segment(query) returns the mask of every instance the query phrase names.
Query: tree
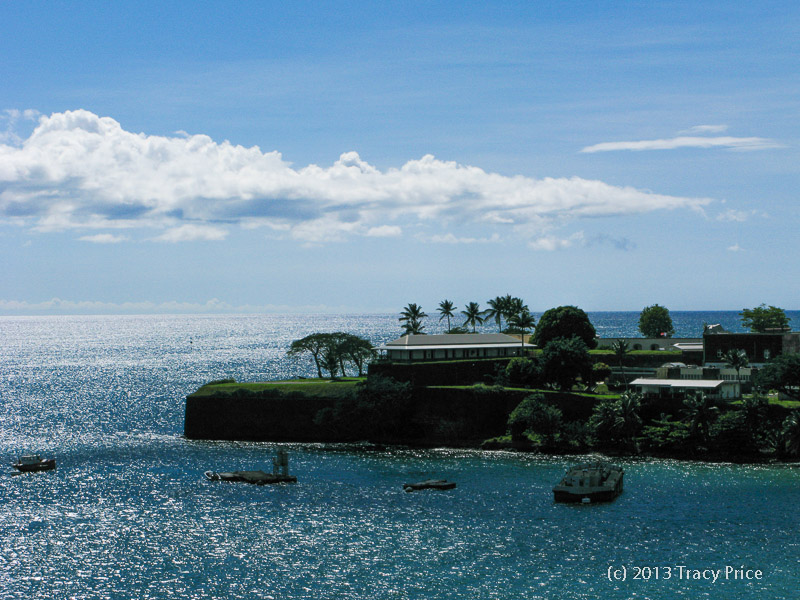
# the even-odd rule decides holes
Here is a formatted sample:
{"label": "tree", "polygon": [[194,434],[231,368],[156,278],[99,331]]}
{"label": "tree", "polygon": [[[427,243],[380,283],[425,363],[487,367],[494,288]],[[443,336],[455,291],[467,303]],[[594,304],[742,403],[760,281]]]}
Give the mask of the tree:
{"label": "tree", "polygon": [[586,344],[576,336],[568,339],[557,338],[547,343],[542,353],[543,378],[563,391],[571,388],[579,377],[585,382],[591,381],[592,364]]}
{"label": "tree", "polygon": [[596,332],[587,315],[584,311],[574,306],[562,306],[547,310],[540,318],[532,341],[542,349],[549,341],[559,338],[569,338],[576,336],[582,340],[589,349],[597,347]]}
{"label": "tree", "polygon": [[437,310],[441,315],[439,319],[440,323],[444,318],[447,318],[448,332],[450,332],[451,328],[451,318],[454,318],[454,312],[457,308],[452,301],[444,300],[439,304],[439,308]]}
{"label": "tree", "polygon": [[323,377],[323,370],[329,371],[331,378],[335,378],[338,372],[345,376],[345,363],[350,362],[358,368],[360,377],[363,373],[363,368],[366,361],[375,356],[375,350],[371,343],[367,340],[351,334],[340,332],[333,333],[315,333],[293,342],[286,354],[293,357],[307,352],[311,354],[315,362],[319,379]]}
{"label": "tree", "polygon": [[657,304],[643,308],[640,314],[639,323],[639,330],[645,338],[666,337],[671,337],[675,333],[671,317],[668,309]]}
{"label": "tree", "polygon": [[774,358],[760,369],[756,379],[756,383],[758,387],[764,390],[774,389],[793,397],[800,399],[800,354],[796,353],[790,354],[782,354]]}
{"label": "tree", "polygon": [[781,450],[791,456],[796,456],[800,455],[800,410],[795,409],[787,416],[782,425],[781,438]]}
{"label": "tree", "polygon": [[318,378],[323,378],[321,369],[325,350],[331,345],[331,334],[325,333],[315,333],[298,340],[292,342],[286,354],[291,357],[295,357],[307,352],[311,354],[316,366]]}
{"label": "tree", "polygon": [[471,325],[474,334],[476,331],[476,324],[482,324],[484,321],[478,302],[471,302],[465,307],[467,308],[460,313],[466,317],[464,325]]}
{"label": "tree", "polygon": [[523,306],[519,313],[513,314],[508,319],[509,328],[519,332],[521,339],[521,354],[524,354],[525,335],[527,331],[532,330],[536,325],[535,319],[531,314],[526,306]]}
{"label": "tree", "polygon": [[727,366],[736,370],[738,381],[740,378],[740,369],[745,368],[749,366],[749,360],[745,351],[740,349],[740,350],[731,349],[725,353],[722,357]]}
{"label": "tree", "polygon": [[402,310],[399,320],[403,325],[404,335],[418,335],[423,333],[424,325],[421,324],[422,319],[427,317],[428,315],[424,313],[421,307],[414,303],[410,303]]}
{"label": "tree", "polygon": [[365,363],[376,356],[376,350],[370,341],[355,335],[342,332],[335,334],[342,374],[344,375],[344,361],[347,360],[357,367],[359,377],[363,377],[363,370]]}
{"label": "tree", "polygon": [[626,390],[616,401],[606,400],[596,405],[589,422],[597,437],[602,443],[614,445],[622,444],[636,451],[636,435],[642,427],[642,421],[639,413],[641,406],[641,395]]}
{"label": "tree", "polygon": [[547,445],[553,445],[562,425],[563,415],[561,410],[547,403],[542,393],[537,393],[526,396],[509,415],[508,424],[513,440],[521,440],[525,432],[529,430],[545,437]]}
{"label": "tree", "polygon": [[624,364],[630,351],[630,346],[625,340],[619,339],[612,344],[611,348],[616,358],[621,371],[621,375],[627,389],[627,382],[624,371]]}
{"label": "tree", "polygon": [[751,332],[758,332],[762,333],[770,330],[785,331],[789,330],[788,323],[790,319],[786,317],[784,310],[773,306],[768,306],[763,304],[753,309],[744,309],[739,313],[744,327],[749,328]]}
{"label": "tree", "polygon": [[508,383],[512,387],[535,387],[541,384],[542,376],[542,370],[538,360],[529,358],[515,357],[510,360],[506,366],[505,371],[505,377]]}
{"label": "tree", "polygon": [[487,301],[489,308],[484,311],[482,315],[486,321],[494,319],[498,327],[498,331],[502,332],[502,318],[508,313],[508,305],[511,298],[510,294],[503,297],[497,297]]}
{"label": "tree", "polygon": [[690,425],[690,433],[693,435],[698,435],[704,444],[708,444],[710,427],[713,422],[719,413],[719,409],[707,395],[701,392],[686,396],[683,403],[685,407],[684,414]]}

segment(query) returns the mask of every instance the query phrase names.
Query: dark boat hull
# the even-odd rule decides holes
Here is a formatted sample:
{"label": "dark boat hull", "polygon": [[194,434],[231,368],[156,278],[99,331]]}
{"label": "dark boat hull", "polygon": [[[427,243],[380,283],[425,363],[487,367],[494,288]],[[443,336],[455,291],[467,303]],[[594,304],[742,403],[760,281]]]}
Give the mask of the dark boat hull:
{"label": "dark boat hull", "polygon": [[20,472],[39,472],[52,470],[56,468],[56,463],[55,459],[45,459],[40,462],[31,464],[21,463],[14,463],[12,466]]}

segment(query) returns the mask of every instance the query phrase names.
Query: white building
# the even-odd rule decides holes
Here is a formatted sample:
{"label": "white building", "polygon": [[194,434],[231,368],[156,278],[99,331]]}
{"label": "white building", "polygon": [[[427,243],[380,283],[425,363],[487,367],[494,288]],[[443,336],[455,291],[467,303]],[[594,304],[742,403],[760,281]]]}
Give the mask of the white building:
{"label": "white building", "polygon": [[534,345],[527,343],[523,344],[520,338],[504,334],[436,334],[434,335],[407,335],[378,348],[389,359],[395,361],[465,359],[514,357],[523,355],[523,350],[534,349]]}

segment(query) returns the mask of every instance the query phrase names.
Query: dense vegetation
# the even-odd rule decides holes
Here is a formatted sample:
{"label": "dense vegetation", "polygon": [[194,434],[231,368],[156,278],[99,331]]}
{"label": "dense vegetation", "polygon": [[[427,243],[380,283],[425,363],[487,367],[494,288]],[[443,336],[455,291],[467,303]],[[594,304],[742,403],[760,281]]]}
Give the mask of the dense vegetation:
{"label": "dense vegetation", "polygon": [[645,338],[666,337],[672,337],[675,333],[671,317],[668,309],[657,304],[654,304],[643,309],[640,315],[638,326],[639,330]]}
{"label": "dense vegetation", "polygon": [[744,308],[740,314],[743,326],[750,329],[751,332],[782,331],[789,329],[788,323],[790,319],[786,315],[783,309],[772,306],[761,305],[751,309]]}

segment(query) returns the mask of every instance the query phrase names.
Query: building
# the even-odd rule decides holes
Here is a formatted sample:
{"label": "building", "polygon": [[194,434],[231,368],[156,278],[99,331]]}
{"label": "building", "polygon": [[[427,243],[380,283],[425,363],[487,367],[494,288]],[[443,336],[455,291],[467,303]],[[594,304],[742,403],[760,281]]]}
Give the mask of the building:
{"label": "building", "polygon": [[614,343],[620,340],[626,342],[631,350],[670,351],[682,350],[689,347],[695,351],[697,348],[702,349],[702,338],[673,338],[665,337],[651,338],[629,337],[624,337],[620,338],[597,338],[597,349],[611,349]]}
{"label": "building", "polygon": [[433,335],[405,335],[378,348],[391,361],[412,361],[511,357],[522,356],[524,350],[533,349],[534,345],[527,343],[523,344],[519,338],[504,334],[437,334]]}
{"label": "building", "polygon": [[744,350],[751,365],[760,367],[772,358],[784,353],[800,353],[800,332],[734,333],[707,329],[703,338],[704,356],[704,364],[714,366],[720,366],[725,364],[724,355],[731,350]]}
{"label": "building", "polygon": [[648,378],[637,378],[630,385],[646,398],[661,398],[684,397],[689,393],[696,392],[704,392],[709,398],[720,399],[733,399],[741,397],[741,387],[739,381],[715,380],[707,380],[703,379],[695,380]]}

